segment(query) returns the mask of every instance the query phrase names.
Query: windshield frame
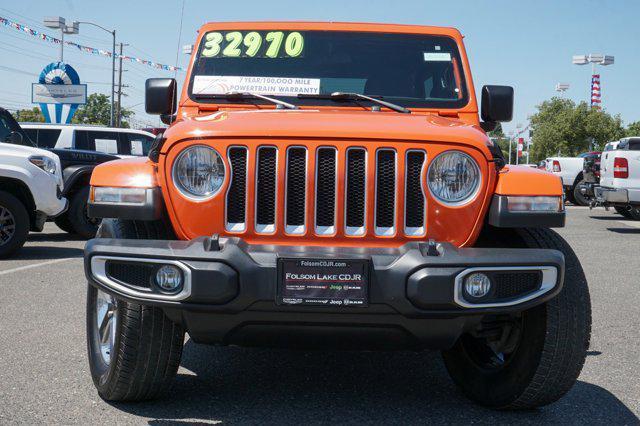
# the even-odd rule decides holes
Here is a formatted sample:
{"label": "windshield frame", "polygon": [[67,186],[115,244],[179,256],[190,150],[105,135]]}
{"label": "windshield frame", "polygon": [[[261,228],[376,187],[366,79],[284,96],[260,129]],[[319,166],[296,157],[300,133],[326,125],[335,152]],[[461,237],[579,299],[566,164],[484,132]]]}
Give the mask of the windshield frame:
{"label": "windshield frame", "polygon": [[[290,31],[294,30],[310,32],[339,32],[388,34],[448,38],[455,46],[455,53],[459,63],[457,65],[462,97],[456,100],[434,100],[400,97],[381,96],[377,98],[397,104],[415,111],[435,111],[448,110],[460,113],[467,112],[478,113],[472,78],[470,74],[468,61],[461,34],[453,28],[431,27],[408,25],[309,22],[230,22],[205,24],[200,30],[197,45],[192,55],[185,85],[183,87],[180,108],[194,106],[203,108],[221,106],[241,107],[260,106],[271,106],[267,102],[257,99],[207,99],[199,98],[192,93],[193,82],[196,75],[194,72],[200,53],[204,46],[205,35],[212,31],[247,31],[251,30],[262,31]],[[364,100],[352,101],[338,101],[327,99],[302,99],[295,97],[269,95],[277,99],[291,102],[300,107],[358,108],[375,106],[375,103]]]}
{"label": "windshield frame", "polygon": [[[24,146],[33,147],[37,147],[37,145],[32,141],[24,130],[10,112],[4,108],[0,108],[0,115],[5,118],[9,126],[9,131],[19,133],[23,139],[23,143],[18,145]],[[13,143],[5,141],[0,141],[2,143],[13,144]]]}

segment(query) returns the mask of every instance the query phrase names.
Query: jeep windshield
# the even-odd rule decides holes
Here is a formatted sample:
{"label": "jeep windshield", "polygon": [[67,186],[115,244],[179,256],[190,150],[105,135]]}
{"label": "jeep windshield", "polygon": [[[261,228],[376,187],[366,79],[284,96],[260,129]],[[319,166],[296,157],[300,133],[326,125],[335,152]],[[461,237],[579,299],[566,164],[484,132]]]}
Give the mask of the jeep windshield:
{"label": "jeep windshield", "polygon": [[189,84],[189,95],[194,101],[221,104],[236,103],[259,104],[266,103],[259,99],[242,99],[217,96],[235,92],[246,92],[278,97],[298,98],[290,102],[300,105],[347,105],[355,103],[369,105],[374,103],[363,99],[322,97],[336,92],[355,93],[386,100],[405,107],[424,108],[460,108],[468,103],[468,95],[458,47],[454,40],[446,36],[338,31],[243,31],[212,31],[205,34],[198,49]]}

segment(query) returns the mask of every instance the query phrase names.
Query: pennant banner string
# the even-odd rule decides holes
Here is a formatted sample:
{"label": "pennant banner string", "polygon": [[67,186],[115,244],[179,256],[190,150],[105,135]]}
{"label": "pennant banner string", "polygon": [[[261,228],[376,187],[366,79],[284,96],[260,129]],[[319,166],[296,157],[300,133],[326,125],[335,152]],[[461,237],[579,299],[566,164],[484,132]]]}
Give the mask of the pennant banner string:
{"label": "pennant banner string", "polygon": [[[41,40],[55,44],[61,44],[62,40],[33,29],[27,26],[5,18],[0,16],[0,24],[30,35]],[[185,71],[183,68],[154,62],[150,60],[143,59],[126,55],[122,55],[116,54],[116,58],[121,58],[130,62],[134,62],[154,68],[169,71]],[[64,41],[64,44],[76,48],[82,52],[112,58],[112,52],[105,50],[82,45],[69,41]]]}

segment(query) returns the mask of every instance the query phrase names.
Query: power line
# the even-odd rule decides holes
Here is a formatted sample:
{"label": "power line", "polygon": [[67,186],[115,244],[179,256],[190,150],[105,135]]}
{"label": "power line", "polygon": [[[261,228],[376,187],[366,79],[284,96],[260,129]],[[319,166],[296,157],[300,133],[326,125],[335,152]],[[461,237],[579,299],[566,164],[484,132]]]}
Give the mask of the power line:
{"label": "power line", "polygon": [[[20,51],[11,50],[7,48],[0,47],[1,49],[17,54],[24,56],[30,57],[34,59],[43,59],[49,61],[55,60],[50,56],[36,52],[31,52],[32,54],[25,53]],[[83,65],[84,67],[96,69],[101,70],[111,71],[111,68],[101,66],[88,63],[74,59],[74,64]],[[18,46],[12,44],[4,43],[0,41],[0,44],[7,46],[18,48]],[[74,50],[70,48],[69,52],[73,52]],[[29,41],[27,40],[21,40],[24,41]],[[40,44],[39,42],[35,44]]]}
{"label": "power line", "polygon": [[[51,58],[46,56],[46,55],[35,53],[33,54],[29,54],[22,51],[18,51],[4,47],[0,47],[0,49],[13,53],[23,56],[30,57],[36,59],[45,59],[50,60]],[[0,42],[0,44],[6,45],[7,46],[14,47],[13,45]]]}
{"label": "power line", "polygon": [[40,75],[39,74],[33,73],[18,69],[1,65],[0,64],[0,69],[2,69],[6,71],[11,72],[27,75],[36,76]]}
{"label": "power line", "polygon": [[180,22],[178,36],[178,40],[176,53],[175,60],[175,65],[176,69],[174,73],[174,79],[178,78],[177,77],[177,74],[178,60],[181,48],[181,38],[183,25],[184,11],[186,0],[182,0],[181,12],[180,17]]}
{"label": "power line", "polygon": [[[5,8],[0,7],[0,10],[23,19],[27,21],[32,22],[31,27],[35,27],[45,32],[49,30],[43,26],[42,22],[26,16],[10,10]],[[77,34],[76,37],[83,39],[91,40],[100,43],[104,44],[106,46],[110,46],[110,41],[99,38]]]}

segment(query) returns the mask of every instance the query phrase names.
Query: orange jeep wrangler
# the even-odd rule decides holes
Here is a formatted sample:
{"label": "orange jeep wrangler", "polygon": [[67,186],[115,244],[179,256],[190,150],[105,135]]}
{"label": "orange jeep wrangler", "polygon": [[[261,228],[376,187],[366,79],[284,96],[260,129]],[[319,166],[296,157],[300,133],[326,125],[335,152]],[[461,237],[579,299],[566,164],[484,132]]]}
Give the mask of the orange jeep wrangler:
{"label": "orange jeep wrangler", "polygon": [[155,141],[148,158],[113,161],[96,167],[91,180],[89,215],[103,219],[98,235],[85,246],[88,351],[91,375],[101,397],[107,400],[137,400],[153,398],[168,388],[179,367],[185,332],[198,344],[365,349],[438,349],[454,382],[470,399],[495,408],[530,408],[552,403],[569,390],[581,371],[589,343],[591,323],[590,298],[583,270],[571,247],[550,228],[564,226],[563,189],[558,177],[532,168],[506,165],[500,150],[485,133],[513,115],[513,88],[504,86],[483,86],[480,115],[462,35],[456,29],[419,26],[347,23],[245,22],[205,24],[200,31],[179,101],[174,79],[147,79],[146,111],[159,115],[171,126]]}

